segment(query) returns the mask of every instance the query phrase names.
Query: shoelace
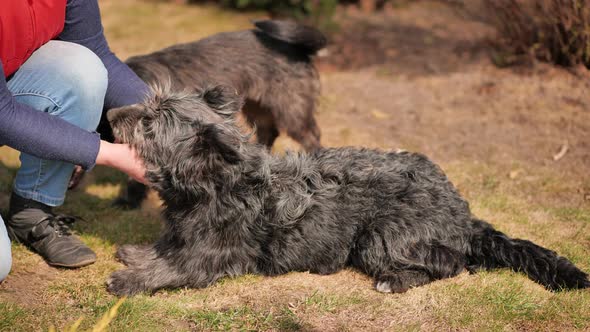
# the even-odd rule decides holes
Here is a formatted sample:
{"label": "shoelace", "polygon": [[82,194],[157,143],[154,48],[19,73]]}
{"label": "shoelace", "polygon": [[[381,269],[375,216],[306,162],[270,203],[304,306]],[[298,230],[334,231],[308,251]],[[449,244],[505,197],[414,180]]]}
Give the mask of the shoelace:
{"label": "shoelace", "polygon": [[52,215],[45,219],[48,223],[48,225],[54,229],[58,236],[68,236],[73,235],[70,228],[75,222],[79,220],[83,220],[83,218],[77,216],[59,215]]}
{"label": "shoelace", "polygon": [[58,235],[59,236],[68,236],[72,235],[70,227],[77,221],[77,218],[73,216],[60,215],[56,215],[49,219],[49,225],[53,227]]}

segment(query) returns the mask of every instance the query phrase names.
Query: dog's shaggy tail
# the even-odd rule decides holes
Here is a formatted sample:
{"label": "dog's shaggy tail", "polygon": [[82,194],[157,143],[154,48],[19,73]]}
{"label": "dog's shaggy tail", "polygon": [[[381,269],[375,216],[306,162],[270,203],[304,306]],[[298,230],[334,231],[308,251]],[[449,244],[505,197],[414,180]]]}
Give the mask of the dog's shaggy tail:
{"label": "dog's shaggy tail", "polygon": [[260,30],[270,37],[274,39],[288,43],[296,46],[309,55],[313,55],[326,46],[327,40],[325,36],[317,29],[290,21],[268,20],[263,20],[259,21],[255,21],[254,25]]}
{"label": "dog's shaggy tail", "polygon": [[500,232],[484,221],[473,219],[474,225],[476,230],[470,241],[470,247],[467,253],[467,263],[470,270],[479,268],[490,269],[508,267],[515,271],[524,273],[531,279],[548,289],[554,291],[565,289],[590,288],[590,282],[587,275],[567,259],[559,256],[554,252],[526,240],[512,239]]}

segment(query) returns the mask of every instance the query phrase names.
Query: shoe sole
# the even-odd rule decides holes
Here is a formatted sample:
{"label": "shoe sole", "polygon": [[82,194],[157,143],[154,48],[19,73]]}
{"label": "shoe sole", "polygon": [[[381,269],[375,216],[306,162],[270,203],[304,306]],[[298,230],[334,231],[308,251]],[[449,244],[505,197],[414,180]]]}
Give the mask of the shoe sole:
{"label": "shoe sole", "polygon": [[55,267],[68,268],[78,268],[90,265],[96,262],[96,259],[89,259],[91,260],[87,260],[73,264],[66,264],[58,263],[46,262],[51,266]]}

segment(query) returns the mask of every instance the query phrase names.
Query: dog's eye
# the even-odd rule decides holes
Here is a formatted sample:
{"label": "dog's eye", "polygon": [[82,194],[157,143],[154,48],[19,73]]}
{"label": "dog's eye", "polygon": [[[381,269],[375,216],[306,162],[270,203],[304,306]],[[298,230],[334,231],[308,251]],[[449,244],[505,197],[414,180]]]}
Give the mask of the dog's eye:
{"label": "dog's eye", "polygon": [[153,121],[151,118],[145,117],[141,119],[140,124],[136,129],[140,132],[142,132],[142,135],[147,139],[153,139],[155,136],[155,132],[153,126]]}
{"label": "dog's eye", "polygon": [[148,128],[151,124],[153,122],[153,118],[145,116],[146,117],[141,118],[141,124],[142,124],[144,128]]}
{"label": "dog's eye", "polygon": [[403,173],[403,175],[412,181],[416,181],[416,175],[414,171],[407,171]]}

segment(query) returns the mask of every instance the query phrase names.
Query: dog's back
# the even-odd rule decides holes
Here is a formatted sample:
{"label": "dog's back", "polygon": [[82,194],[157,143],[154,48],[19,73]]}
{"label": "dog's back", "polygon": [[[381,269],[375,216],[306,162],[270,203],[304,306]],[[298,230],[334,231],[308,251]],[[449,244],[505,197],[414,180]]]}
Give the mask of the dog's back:
{"label": "dog's back", "polygon": [[220,33],[194,42],[175,45],[150,54],[131,57],[126,62],[145,82],[154,83],[171,80],[173,90],[198,89],[217,84],[232,86],[247,98],[260,99],[255,96],[263,94],[274,84],[284,84],[290,80],[300,77],[315,79],[317,75],[311,63],[311,57],[326,45],[326,37],[315,29],[295,23],[284,21],[259,21],[254,23],[257,29]]}
{"label": "dog's back", "polygon": [[241,31],[220,33],[192,43],[175,45],[147,55],[131,57],[126,62],[145,82],[153,83],[170,81],[173,90],[200,90],[208,86],[220,84],[234,87],[246,101],[244,108],[244,116],[249,123],[256,126],[258,142],[271,147],[280,132],[285,132],[309,151],[320,148],[320,132],[314,117],[317,102],[320,92],[320,84],[318,74],[310,58],[327,44],[326,37],[316,29],[288,21],[267,20],[255,22],[256,29]]}

